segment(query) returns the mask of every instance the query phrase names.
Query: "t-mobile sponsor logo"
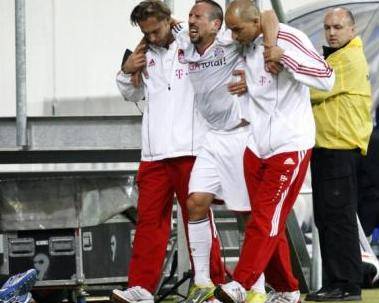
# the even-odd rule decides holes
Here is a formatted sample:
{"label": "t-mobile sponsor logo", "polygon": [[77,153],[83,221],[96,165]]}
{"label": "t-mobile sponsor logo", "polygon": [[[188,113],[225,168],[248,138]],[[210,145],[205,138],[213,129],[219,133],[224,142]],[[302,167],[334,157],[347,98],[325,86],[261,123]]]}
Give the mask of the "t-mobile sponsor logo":
{"label": "t-mobile sponsor logo", "polygon": [[182,79],[184,75],[184,70],[182,69],[176,69],[175,73],[177,78],[180,79]]}

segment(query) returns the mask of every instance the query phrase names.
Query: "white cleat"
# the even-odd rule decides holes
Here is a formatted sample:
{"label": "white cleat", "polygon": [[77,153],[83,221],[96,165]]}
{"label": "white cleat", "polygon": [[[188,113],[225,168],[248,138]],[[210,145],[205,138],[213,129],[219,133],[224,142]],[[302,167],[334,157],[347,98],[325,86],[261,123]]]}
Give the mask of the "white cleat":
{"label": "white cleat", "polygon": [[154,303],[154,298],[152,294],[147,290],[146,289],[139,286],[135,286],[127,289],[123,291],[121,290],[116,289],[112,291],[111,301],[117,303]]}
{"label": "white cleat", "polygon": [[266,303],[299,303],[301,302],[300,297],[300,291],[286,292],[277,292],[273,291],[268,294],[268,299],[267,297]]}
{"label": "white cleat", "polygon": [[243,286],[239,283],[235,281],[233,281],[219,286],[215,289],[214,294],[215,298],[224,303],[244,303],[246,300],[246,291]]}

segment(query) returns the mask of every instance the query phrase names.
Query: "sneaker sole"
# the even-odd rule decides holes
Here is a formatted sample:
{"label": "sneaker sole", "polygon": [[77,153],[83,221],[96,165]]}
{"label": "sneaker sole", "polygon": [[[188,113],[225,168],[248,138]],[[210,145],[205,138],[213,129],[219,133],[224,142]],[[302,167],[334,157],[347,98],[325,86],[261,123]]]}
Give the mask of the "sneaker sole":
{"label": "sneaker sole", "polygon": [[111,301],[117,303],[154,303],[154,301],[152,300],[143,300],[133,301],[129,301],[121,297],[114,293],[112,293],[111,297]]}
{"label": "sneaker sole", "polygon": [[215,290],[214,291],[214,297],[220,301],[224,303],[235,303],[233,299],[220,287],[222,286],[217,286]]}
{"label": "sneaker sole", "polygon": [[22,296],[18,296],[13,298],[8,301],[4,302],[5,303],[28,303],[32,301],[32,298],[31,293],[27,293],[25,298],[21,298],[24,300],[21,301],[20,297]]}
{"label": "sneaker sole", "polygon": [[201,303],[206,301],[214,297],[214,288],[212,288],[212,290],[207,293],[200,296],[196,298],[196,300],[193,299],[195,298],[190,298],[184,301],[186,303]]}
{"label": "sneaker sole", "polygon": [[117,303],[132,303],[134,302],[130,302],[121,297],[116,294],[112,293],[111,297],[111,301]]}

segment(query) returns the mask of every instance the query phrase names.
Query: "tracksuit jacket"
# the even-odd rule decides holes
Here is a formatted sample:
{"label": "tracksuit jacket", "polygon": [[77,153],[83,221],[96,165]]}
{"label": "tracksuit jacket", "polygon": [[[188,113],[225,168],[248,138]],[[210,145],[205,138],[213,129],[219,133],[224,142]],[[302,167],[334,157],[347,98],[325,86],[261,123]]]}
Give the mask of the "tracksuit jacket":
{"label": "tracksuit jacket", "polygon": [[147,64],[145,72],[143,74],[143,83],[140,88],[135,88],[130,81],[131,76],[120,71],[116,78],[117,85],[121,93],[125,99],[134,102],[139,101],[145,98],[145,103],[142,127],[142,161],[153,161],[176,157],[197,155],[201,140],[203,136],[208,129],[204,120],[198,112],[194,104],[194,93],[192,85],[188,75],[188,64],[180,63],[177,43],[174,41],[170,44],[168,49],[161,47],[150,46],[146,54]]}

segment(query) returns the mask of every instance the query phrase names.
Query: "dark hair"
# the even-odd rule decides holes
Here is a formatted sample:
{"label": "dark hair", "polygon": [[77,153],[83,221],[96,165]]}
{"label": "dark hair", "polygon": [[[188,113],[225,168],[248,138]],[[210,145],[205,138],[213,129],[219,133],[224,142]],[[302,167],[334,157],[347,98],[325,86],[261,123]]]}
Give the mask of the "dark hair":
{"label": "dark hair", "polygon": [[130,17],[131,23],[134,25],[138,25],[141,21],[145,21],[150,17],[156,17],[157,21],[161,21],[165,19],[169,20],[171,16],[171,12],[169,8],[163,1],[157,0],[146,0],[139,3],[133,10]]}
{"label": "dark hair", "polygon": [[209,20],[212,20],[219,19],[221,22],[220,28],[223,22],[223,11],[221,6],[216,2],[212,0],[196,0],[195,4],[201,3],[205,3],[209,4],[212,8],[212,10],[209,17]]}

